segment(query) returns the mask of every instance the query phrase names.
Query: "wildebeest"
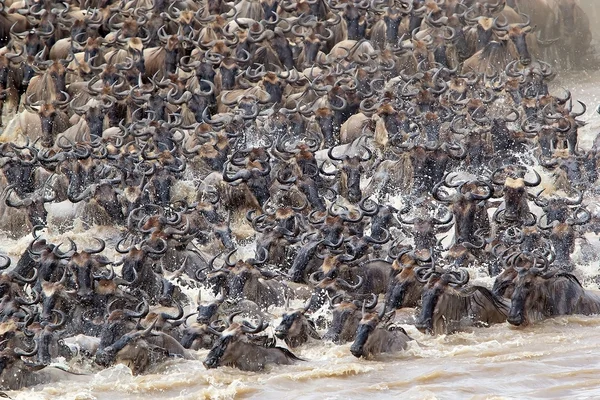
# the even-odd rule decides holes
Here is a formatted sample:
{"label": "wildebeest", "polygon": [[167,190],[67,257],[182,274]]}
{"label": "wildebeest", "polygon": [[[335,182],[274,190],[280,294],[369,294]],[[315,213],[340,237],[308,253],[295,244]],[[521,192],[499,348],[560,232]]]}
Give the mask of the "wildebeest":
{"label": "wildebeest", "polygon": [[380,313],[370,312],[364,312],[361,320],[358,326],[355,339],[350,349],[351,353],[357,358],[364,357],[368,357],[382,353],[391,353],[406,349],[409,341],[413,340],[407,334],[404,329],[389,322],[389,320],[393,314],[385,316],[385,307]]}
{"label": "wildebeest", "polygon": [[555,11],[557,15],[558,25],[560,29],[560,38],[558,46],[559,52],[559,60],[563,65],[574,69],[582,66],[582,61],[589,50],[592,40],[592,33],[590,27],[590,19],[586,12],[582,8],[577,0],[555,0]]}
{"label": "wildebeest", "polygon": [[220,335],[209,353],[203,362],[204,366],[208,369],[216,368],[220,366],[231,366],[246,371],[260,371],[265,369],[268,365],[289,364],[302,360],[285,348],[275,347],[268,347],[263,344],[260,339],[256,341],[260,344],[253,343],[253,339],[249,335],[258,333],[266,329],[267,325],[260,319],[256,327],[246,323],[242,323],[232,322],[233,313],[229,318],[230,324]]}
{"label": "wildebeest", "polygon": [[[489,182],[475,180],[454,182],[448,175],[444,180],[437,184],[433,191],[434,197],[439,201],[449,204],[455,219],[455,243],[470,242],[475,242],[474,234],[479,228],[489,229],[489,219],[487,215],[487,209],[484,204],[485,200],[489,199],[494,193],[493,188]],[[441,186],[442,184],[450,188],[456,188],[456,194],[452,195],[445,194]],[[483,194],[480,188],[485,188]]]}
{"label": "wildebeest", "polygon": [[297,347],[307,342],[310,338],[319,340],[320,336],[317,331],[314,323],[306,314],[308,310],[309,302],[307,302],[306,306],[302,309],[284,313],[281,322],[275,329],[275,336],[285,341],[288,346],[292,348]]}
{"label": "wildebeest", "polygon": [[77,374],[72,373],[57,367],[40,365],[28,362],[22,359],[22,356],[27,357],[35,355],[38,349],[36,345],[33,350],[28,351],[18,348],[5,348],[0,353],[0,389],[9,390],[19,390],[26,387],[64,380],[70,380],[77,379]]}
{"label": "wildebeest", "polygon": [[389,283],[385,297],[385,307],[389,310],[399,309],[405,307],[415,307],[420,303],[422,291],[425,285],[425,283],[418,279],[418,274],[425,273],[432,266],[427,264],[431,262],[431,257],[423,257],[416,252],[407,249],[398,254],[392,265],[392,276]]}
{"label": "wildebeest", "polygon": [[541,257],[537,258],[530,256],[535,261],[525,266],[516,266],[517,275],[514,281],[515,286],[511,299],[511,304],[507,319],[510,324],[518,326],[529,324],[538,320],[560,315],[578,314],[591,315],[600,314],[600,295],[584,289],[581,284],[575,276],[560,269],[551,267],[548,261]]}
{"label": "wildebeest", "polygon": [[271,305],[283,305],[285,298],[293,298],[294,294],[286,284],[275,279],[276,273],[260,268],[260,265],[264,264],[268,256],[266,250],[260,248],[259,255],[262,251],[262,259],[239,260],[235,263],[230,260],[231,255],[237,250],[230,251],[224,261],[229,269],[220,268],[220,271],[224,271],[227,275],[227,279],[224,286],[227,290],[228,295],[234,299],[245,299],[253,301],[260,306],[265,308]]}
{"label": "wildebeest", "polygon": [[107,367],[115,363],[122,363],[130,367],[135,374],[142,372],[148,368],[151,364],[152,352],[148,343],[143,340],[150,335],[156,324],[152,324],[146,329],[127,333],[110,345],[100,349],[96,352],[95,361],[98,365]]}
{"label": "wildebeest", "polygon": [[496,296],[485,287],[477,286],[465,286],[470,278],[466,270],[458,272],[450,271],[442,273],[432,273],[422,278],[429,278],[422,293],[422,309],[415,325],[419,330],[431,334],[447,334],[460,330],[466,326],[481,325],[505,322],[508,314],[509,306],[507,301]]}
{"label": "wildebeest", "polygon": [[[503,185],[504,200],[503,204],[494,215],[494,221],[511,224],[519,222],[531,225],[535,224],[536,217],[530,212],[528,204],[528,197],[527,187],[533,187],[538,186],[541,182],[541,178],[538,172],[534,170],[536,178],[534,181],[526,181],[525,176],[527,171],[526,167],[514,165],[510,165],[506,167],[497,169],[492,176],[493,183],[499,185]],[[504,180],[499,176],[502,171],[506,173]]]}
{"label": "wildebeest", "polygon": [[360,201],[362,197],[362,193],[360,187],[361,174],[364,172],[364,167],[361,163],[371,160],[373,153],[369,148],[363,146],[363,150],[367,152],[366,157],[357,155],[351,156],[347,154],[341,157],[333,155],[334,146],[329,149],[328,156],[331,160],[342,162],[339,186],[339,190],[340,194],[348,199],[352,203],[356,203]]}

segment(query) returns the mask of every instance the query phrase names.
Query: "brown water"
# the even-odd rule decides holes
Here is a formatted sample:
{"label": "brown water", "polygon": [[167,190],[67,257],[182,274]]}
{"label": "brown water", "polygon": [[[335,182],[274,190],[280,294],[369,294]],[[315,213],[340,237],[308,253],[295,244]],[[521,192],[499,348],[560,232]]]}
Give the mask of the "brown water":
{"label": "brown water", "polygon": [[[101,371],[84,368],[87,375],[75,376],[70,380],[8,393],[12,398],[25,400],[44,399],[242,399],[355,399],[373,397],[380,399],[455,399],[564,398],[575,399],[600,398],[600,316],[568,316],[545,321],[523,329],[516,329],[507,323],[436,338],[423,335],[411,326],[404,326],[414,340],[407,351],[370,360],[356,359],[349,351],[350,345],[337,346],[330,343],[308,344],[294,351],[297,355],[308,360],[291,366],[280,366],[263,373],[248,373],[229,368],[206,370],[201,363],[208,351],[197,351],[198,361],[175,360],[159,366],[145,375],[133,376],[127,367],[117,366]],[[598,104],[600,72],[562,74],[553,83],[553,93],[558,94],[561,87],[569,88],[574,98],[587,102],[588,112],[582,119],[588,122],[581,135],[579,147],[588,149],[600,128],[600,117],[594,111]],[[68,234],[84,245],[96,235],[110,239],[118,236],[112,228],[98,228],[85,232],[76,228]],[[25,250],[30,236],[15,241],[1,240],[0,248],[16,257]],[[591,265],[579,265],[578,272],[587,287],[597,289],[589,278],[599,274],[597,258]],[[492,280],[473,269],[470,274],[476,283],[492,286]],[[586,235],[593,247],[599,250],[598,236]],[[50,232],[50,240],[62,240]],[[273,314],[280,315],[283,310],[275,310]]]}
{"label": "brown water", "polygon": [[[524,329],[515,329],[503,324],[448,336],[426,337],[411,327],[407,327],[408,334],[416,338],[407,351],[371,360],[358,360],[349,353],[349,345],[337,346],[330,344],[303,347],[296,353],[310,360],[296,365],[279,367],[264,373],[246,373],[230,368],[222,368],[206,371],[200,361],[174,361],[161,366],[155,373],[134,377],[125,366],[116,366],[93,375],[75,378],[73,382],[61,382],[45,387],[9,394],[17,399],[124,399],[157,398],[165,399],[242,398],[280,399],[285,397],[311,399],[354,399],[375,396],[379,399],[396,398],[400,395],[405,399],[444,399],[471,398],[478,399],[529,398],[596,398],[600,396],[600,317],[571,316],[546,321]],[[208,351],[199,351],[198,355],[201,359]]]}

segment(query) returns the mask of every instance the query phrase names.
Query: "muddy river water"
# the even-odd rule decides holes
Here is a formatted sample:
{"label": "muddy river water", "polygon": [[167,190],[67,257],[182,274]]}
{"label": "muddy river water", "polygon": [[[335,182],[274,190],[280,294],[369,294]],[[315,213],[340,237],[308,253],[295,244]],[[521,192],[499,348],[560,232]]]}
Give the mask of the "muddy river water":
{"label": "muddy river water", "polygon": [[[405,352],[370,360],[358,360],[349,353],[349,345],[337,346],[330,344],[305,347],[296,353],[309,360],[293,366],[279,367],[264,373],[244,373],[229,367],[206,371],[200,361],[175,361],[150,374],[134,377],[125,366],[116,366],[93,375],[76,377],[72,381],[12,394],[17,399],[122,399],[159,398],[170,399],[243,398],[280,399],[284,398],[323,399],[342,399],[375,397],[379,399],[426,399],[579,398],[597,398],[600,394],[600,317],[571,316],[566,318],[557,318],[523,329],[512,329],[506,324],[435,338],[425,337],[409,327],[407,332],[418,340]],[[206,355],[205,351],[198,353],[199,357]]]}

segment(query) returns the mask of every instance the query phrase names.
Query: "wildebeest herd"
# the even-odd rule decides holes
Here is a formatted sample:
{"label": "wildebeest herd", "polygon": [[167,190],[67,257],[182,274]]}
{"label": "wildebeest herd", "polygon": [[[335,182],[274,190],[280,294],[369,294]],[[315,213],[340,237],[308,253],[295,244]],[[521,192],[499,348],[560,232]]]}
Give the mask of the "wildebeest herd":
{"label": "wildebeest herd", "polygon": [[[0,227],[10,237],[33,236],[24,254],[2,256],[0,324],[0,388],[13,389],[69,377],[70,372],[50,365],[58,359],[90,359],[100,368],[124,362],[135,374],[171,357],[195,359],[197,349],[211,349],[203,363],[208,369],[226,365],[252,371],[302,360],[290,351],[312,341],[353,342],[349,351],[358,358],[405,349],[411,339],[400,324],[411,324],[429,334],[447,334],[469,327],[506,322],[519,326],[556,315],[600,313],[600,297],[582,288],[571,258],[578,240],[599,228],[583,200],[597,192],[597,145],[587,152],[578,147],[578,132],[586,105],[574,103],[568,90],[551,96],[547,85],[559,68],[574,68],[590,48],[590,25],[576,0],[359,0],[135,1],[26,1],[3,2],[0,16],[0,105],[12,118],[4,124],[0,147],[2,197]],[[69,233],[77,223],[81,229],[104,225],[117,227],[120,237],[100,239],[89,249],[68,234],[53,242],[48,232]],[[303,309],[286,311],[272,336],[263,334],[273,318],[268,307],[288,305],[294,299],[306,301]],[[466,268],[480,267],[496,278],[493,289],[471,284]],[[194,302],[185,293],[202,286],[214,292],[215,300]],[[396,318],[397,309],[416,308],[414,318]],[[331,318],[314,317],[320,309],[331,309]]]}

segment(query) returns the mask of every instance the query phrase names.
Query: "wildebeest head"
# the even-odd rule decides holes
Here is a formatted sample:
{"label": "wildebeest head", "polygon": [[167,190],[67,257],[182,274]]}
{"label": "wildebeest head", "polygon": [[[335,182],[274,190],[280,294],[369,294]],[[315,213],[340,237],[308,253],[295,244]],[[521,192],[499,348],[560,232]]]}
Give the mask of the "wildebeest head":
{"label": "wildebeest head", "polygon": [[[511,297],[511,305],[507,320],[510,324],[518,326],[526,324],[530,322],[531,316],[539,312],[544,308],[548,308],[543,312],[552,314],[553,310],[550,295],[546,286],[546,281],[556,275],[558,271],[557,269],[549,269],[548,260],[530,253],[523,253],[519,255],[514,268],[517,273],[514,283],[514,290]],[[562,296],[568,296],[568,293],[563,293]]]}
{"label": "wildebeest head", "polygon": [[[504,219],[509,222],[520,221],[526,221],[526,218],[531,216],[527,202],[528,196],[527,187],[533,187],[538,186],[541,182],[541,176],[535,171],[536,178],[533,182],[525,180],[526,169],[518,166],[510,166],[503,169],[508,173],[503,181],[498,179],[497,174],[502,169],[497,169],[492,176],[492,181],[496,184],[504,186],[504,199],[505,209],[503,213]],[[498,223],[498,212],[495,217]],[[535,224],[535,215],[533,218]]]}
{"label": "wildebeest head", "polygon": [[184,323],[180,343],[186,349],[191,349],[196,350],[201,348],[208,349],[212,348],[214,342],[220,335],[219,329],[223,329],[223,327],[216,326],[214,322],[210,324],[204,324],[196,322],[190,324]]}
{"label": "wildebeest head", "polygon": [[344,182],[348,192],[348,200],[353,203],[356,203],[360,201],[362,197],[362,193],[360,187],[360,183],[361,175],[364,171],[364,167],[361,163],[368,161],[372,158],[373,154],[371,150],[363,146],[363,148],[367,153],[366,157],[356,155],[352,156],[346,155],[340,158],[333,155],[333,146],[329,149],[328,153],[329,159],[342,162],[341,170],[343,171],[342,178],[342,182]]}
{"label": "wildebeest head", "polygon": [[10,207],[25,208],[30,222],[32,226],[45,225],[48,213],[44,205],[46,203],[54,201],[56,197],[55,193],[49,196],[45,193],[46,189],[46,185],[39,190],[30,194],[23,199],[17,199],[13,192],[13,188],[9,187],[7,193],[8,193],[5,200],[6,205]]}
{"label": "wildebeest head", "polygon": [[309,337],[316,339],[320,339],[313,321],[308,318],[306,313],[311,302],[307,302],[306,306],[302,309],[289,312],[283,314],[281,322],[275,329],[275,335],[280,339],[285,340],[286,344],[291,347],[296,347],[306,342]]}
{"label": "wildebeest head", "polygon": [[574,266],[569,255],[575,251],[575,241],[578,235],[575,226],[587,224],[591,219],[591,213],[584,208],[577,208],[572,214],[565,210],[565,215],[559,215],[565,219],[561,221],[556,219],[550,223],[550,218],[548,213],[545,214],[546,222],[543,221],[543,215],[540,219],[538,225],[540,229],[549,232],[548,238],[552,244],[555,256],[553,259],[553,264],[570,272]]}
{"label": "wildebeest head", "polygon": [[469,281],[469,274],[464,270],[457,272],[452,271],[440,274],[436,273],[430,276],[423,290],[422,297],[422,310],[417,320],[415,325],[420,331],[431,334],[434,334],[434,313],[441,296],[447,291],[452,292],[455,287],[462,287]]}
{"label": "wildebeest head", "polygon": [[495,20],[491,18],[485,17],[479,17],[476,22],[477,22],[476,28],[477,32],[477,41],[476,52],[482,49],[492,40],[494,33],[494,24]]}
{"label": "wildebeest head", "polygon": [[236,77],[239,71],[239,68],[236,61],[228,57],[222,61],[220,66],[219,71],[221,78],[221,84],[223,90],[231,90],[235,88],[236,84]]}
{"label": "wildebeest head", "polygon": [[250,288],[260,284],[259,279],[264,278],[271,278],[274,276],[266,271],[261,270],[258,266],[262,264],[267,260],[268,254],[264,248],[261,248],[263,258],[259,260],[250,259],[245,261],[243,260],[239,260],[235,263],[230,260],[232,254],[238,250],[236,249],[232,250],[226,257],[226,264],[230,267],[229,280],[229,296],[236,298],[240,298],[244,296],[246,290],[256,288]]}
{"label": "wildebeest head", "polygon": [[386,15],[384,15],[384,20],[386,28],[386,42],[390,44],[395,45],[398,40],[398,30],[400,25],[402,21],[403,14],[400,9],[392,8],[388,8]]}
{"label": "wildebeest head", "polygon": [[577,21],[576,18],[576,8],[579,7],[576,0],[562,0],[557,2],[560,15],[562,22],[562,28],[564,29],[564,33],[568,36],[572,35],[575,33]]}
{"label": "wildebeest head", "polygon": [[218,316],[218,310],[225,300],[225,292],[221,290],[221,295],[213,301],[205,304],[199,304],[197,308],[197,314],[196,321],[201,324],[208,324],[214,321]]}
{"label": "wildebeest head", "polygon": [[54,26],[51,32],[45,32],[35,29],[34,29],[20,33],[13,32],[14,24],[11,28],[11,33],[16,38],[16,42],[21,42],[18,39],[22,39],[22,44],[25,56],[26,56],[29,62],[25,63],[24,80],[24,84],[28,85],[31,78],[35,76],[35,72],[31,66],[34,60],[34,57],[38,56],[38,58],[45,49],[44,40],[53,35],[54,31]]}
{"label": "wildebeest head", "polygon": [[545,199],[539,196],[544,192],[542,190],[535,198],[534,200],[537,205],[542,208],[545,213],[547,222],[550,223],[557,220],[560,223],[564,223],[569,216],[570,206],[577,206],[581,204],[583,199],[583,193],[578,191],[578,195],[574,198],[553,197],[549,199]]}
{"label": "wildebeest head", "polygon": [[347,27],[347,34],[349,40],[359,40],[365,36],[366,26],[367,26],[365,18],[361,9],[362,5],[347,4],[343,13],[343,18],[345,19]]}
{"label": "wildebeest head", "polygon": [[44,321],[40,324],[40,329],[36,332],[36,341],[38,345],[38,352],[37,357],[40,363],[47,365],[51,363],[52,358],[58,356],[60,349],[57,347],[61,345],[58,342],[60,333],[59,329],[64,326],[67,321],[66,313],[58,310],[54,310],[58,316],[56,322]]}
{"label": "wildebeest head", "polygon": [[304,62],[303,66],[307,67],[311,65],[316,61],[319,51],[323,44],[321,40],[312,32],[304,36],[303,42],[303,48],[302,53],[304,57]]}
{"label": "wildebeest head", "polygon": [[31,369],[26,366],[20,357],[30,357],[36,355],[38,350],[37,342],[31,351],[26,351],[18,347],[12,348],[9,347],[4,349],[0,352],[0,387],[12,390],[17,390],[21,389],[25,383],[27,375],[31,373]]}
{"label": "wildebeest head", "polygon": [[421,294],[424,284],[418,277],[426,273],[430,269],[427,263],[431,262],[431,257],[424,257],[418,252],[411,251],[407,250],[398,254],[392,265],[392,271],[393,277],[390,281],[387,289],[385,305],[386,309],[390,310],[399,309],[403,307],[415,307],[421,298]]}
{"label": "wildebeest head", "polygon": [[99,349],[112,345],[114,343],[125,334],[135,329],[139,323],[139,319],[146,317],[149,311],[149,307],[148,302],[144,299],[137,305],[136,310],[131,310],[123,306],[124,308],[112,310],[113,305],[121,302],[119,298],[117,298],[109,303],[106,308],[107,315],[101,329],[99,337],[100,337]]}
{"label": "wildebeest head", "polygon": [[110,345],[103,348],[99,348],[95,356],[95,362],[99,365],[106,367],[110,366],[114,363],[123,363],[131,367],[133,373],[136,374],[143,372],[150,364],[150,353],[148,344],[142,340],[151,335],[156,324],[152,324],[146,329],[127,333]]}
{"label": "wildebeest head", "polygon": [[[473,181],[453,182],[447,178],[435,186],[433,192],[434,197],[439,201],[450,204],[455,218],[455,243],[470,242],[474,241],[474,232],[480,228],[489,228],[489,223],[487,220],[487,211],[485,207],[479,203],[492,197],[494,190],[490,183],[486,181]],[[456,194],[449,196],[441,186],[443,184],[449,188],[456,188]]]}
{"label": "wildebeest head", "polygon": [[304,234],[302,237],[302,242],[303,246],[299,249],[289,270],[288,274],[292,282],[300,282],[307,281],[307,275],[313,271],[309,271],[309,265],[319,261],[316,255],[323,240],[314,235]]}
{"label": "wildebeest head", "polygon": [[77,296],[84,304],[88,304],[93,300],[95,293],[95,281],[103,278],[103,275],[93,274],[104,266],[111,263],[106,257],[99,255],[105,248],[105,242],[101,239],[97,239],[99,247],[95,249],[85,249],[78,251],[75,246],[75,251],[72,255],[67,268],[74,272],[75,282],[77,290]]}
{"label": "wildebeest head", "polygon": [[532,59],[528,45],[526,40],[532,29],[529,23],[529,17],[526,18],[528,19],[525,23],[517,24],[511,24],[501,29],[506,33],[502,40],[510,40],[509,50],[514,54],[514,58],[518,58],[521,64],[525,66],[529,65]]}
{"label": "wildebeest head", "polygon": [[326,302],[327,298],[331,298],[338,294],[343,293],[355,294],[358,289],[362,286],[364,279],[360,276],[358,276],[358,283],[352,284],[342,278],[336,277],[325,277],[320,281],[315,281],[315,275],[318,273],[313,273],[309,279],[313,285],[315,285],[310,301],[309,310],[314,311],[320,308]]}
{"label": "wildebeest head", "polygon": [[[38,280],[38,270],[34,268],[34,275],[30,278],[25,278],[15,271],[5,272],[0,275],[0,290],[2,309],[0,313],[1,318],[3,321],[15,315],[22,315],[25,309],[22,307],[26,305],[36,304],[39,300],[39,295],[36,294],[36,298],[32,301],[27,301],[21,286],[28,283],[32,284]],[[1,256],[0,258],[4,260],[0,269],[7,269],[10,265],[10,259],[6,256]],[[34,289],[34,294],[36,293]]]}
{"label": "wildebeest head", "polygon": [[73,312],[73,306],[77,303],[73,295],[74,293],[66,290],[65,285],[67,282],[67,269],[60,282],[43,282],[41,296],[42,304],[42,311],[40,317],[42,321],[50,321],[52,318],[53,310],[59,310],[65,312]]}
{"label": "wildebeest head", "polygon": [[356,337],[350,349],[351,353],[356,357],[368,357],[377,353],[398,351],[407,347],[407,342],[411,340],[404,329],[389,322],[394,315],[394,311],[385,315],[385,308],[379,313],[363,311],[363,315],[356,332]]}
{"label": "wildebeest head", "polygon": [[67,71],[65,67],[62,63],[58,61],[54,61],[54,62],[47,71],[47,72],[52,79],[55,85],[56,90],[60,99],[64,101],[64,93],[60,92],[66,92],[66,84],[65,80]]}
{"label": "wildebeest head", "polygon": [[[3,190],[9,191],[12,187],[21,199],[29,193],[33,193],[36,189],[35,180],[36,171],[38,167],[38,153],[34,148],[29,146],[19,147],[13,144],[4,144],[0,146],[0,153],[2,156],[0,163],[3,173],[9,185]],[[16,150],[29,150],[26,152]]]}
{"label": "wildebeest head", "polygon": [[385,308],[380,314],[373,312],[366,313],[363,309],[362,318],[358,326],[355,340],[350,349],[351,353],[356,357],[360,357],[363,356],[363,352],[364,346],[368,339],[370,334],[376,329],[379,324],[383,319],[385,314]]}
{"label": "wildebeest head", "polygon": [[269,96],[269,102],[278,103],[282,102],[283,90],[285,86],[285,82],[279,79],[275,73],[269,72],[263,77],[263,83],[264,87]]}
{"label": "wildebeest head", "polygon": [[42,104],[37,112],[40,117],[42,130],[42,139],[41,143],[46,147],[51,147],[54,143],[55,138],[53,132],[54,120],[57,115],[58,110],[51,104]]}
{"label": "wildebeest head", "polygon": [[409,152],[411,164],[413,171],[413,179],[412,186],[414,195],[420,195],[427,191],[431,191],[434,185],[442,180],[451,157],[458,160],[466,158],[467,152],[466,148],[460,143],[452,144],[448,143],[444,143],[440,140],[432,144],[421,145],[407,144],[402,144],[401,147],[405,148]]}
{"label": "wildebeest head", "polygon": [[446,232],[452,228],[453,216],[451,213],[447,213],[446,217],[442,219],[428,216],[420,216],[409,219],[407,219],[401,215],[408,213],[410,209],[406,208],[400,211],[399,218],[401,223],[412,226],[415,248],[417,250],[429,250],[435,247],[437,243],[436,234],[442,232]]}
{"label": "wildebeest head", "polygon": [[223,180],[231,184],[236,184],[240,181],[245,182],[261,207],[267,201],[270,195],[268,190],[271,184],[270,178],[271,166],[267,160],[265,167],[261,161],[257,160],[255,161],[248,161],[247,168],[239,170],[233,174],[225,166],[223,173]]}

